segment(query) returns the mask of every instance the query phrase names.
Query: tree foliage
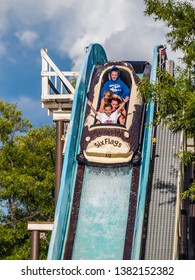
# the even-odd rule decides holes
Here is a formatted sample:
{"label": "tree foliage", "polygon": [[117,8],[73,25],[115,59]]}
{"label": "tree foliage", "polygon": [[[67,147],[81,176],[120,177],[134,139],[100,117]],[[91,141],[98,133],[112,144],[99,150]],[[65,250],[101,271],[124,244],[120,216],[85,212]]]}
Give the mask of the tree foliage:
{"label": "tree foliage", "polygon": [[70,77],[69,81],[74,88],[76,88],[77,78],[76,76],[71,76],[71,79]]}
{"label": "tree foliage", "polygon": [[168,26],[170,31],[167,34],[167,41],[171,46],[173,50],[181,50],[183,53],[183,62],[190,68],[194,69],[195,65],[195,24],[194,26],[195,18],[195,10],[194,6],[193,1],[179,1],[169,0],[165,1],[161,0],[144,0],[146,6],[145,15],[153,16],[155,20],[160,20],[164,22]]}
{"label": "tree foliage", "polygon": [[3,143],[10,143],[16,134],[17,133],[26,132],[32,125],[27,119],[23,120],[22,117],[22,111],[20,110],[16,110],[16,104],[9,103],[5,103],[0,98],[0,141]]}
{"label": "tree foliage", "polygon": [[139,87],[141,93],[147,101],[153,101],[157,102],[158,106],[154,122],[158,122],[161,120],[168,125],[170,129],[174,132],[185,131],[187,137],[194,137],[195,133],[195,97],[193,84],[189,83],[189,79],[186,71],[180,72],[180,75],[176,77],[171,76],[168,72],[164,73],[159,70],[158,75],[159,79],[156,84],[151,83],[147,80],[142,80]]}
{"label": "tree foliage", "polygon": [[[161,119],[168,124],[170,128],[173,132],[184,131],[187,138],[195,138],[195,59],[195,7],[193,1],[179,1],[169,0],[165,1],[161,0],[144,0],[146,7],[145,14],[154,17],[154,19],[162,21],[169,27],[169,31],[167,34],[167,41],[171,46],[172,50],[181,50],[183,54],[182,60],[185,66],[183,70],[179,69],[179,75],[172,77],[167,73],[159,73],[159,80],[157,84],[153,85],[146,81],[142,81],[140,85],[140,90],[143,92],[149,92],[149,97],[146,97],[146,93],[144,93],[144,97],[149,99],[153,98],[158,103],[157,120]],[[195,200],[195,184],[193,183],[188,190],[183,193],[183,198],[188,198],[193,201]],[[184,151],[183,156],[183,160],[184,164],[194,161],[194,155],[189,153],[188,151]]]}
{"label": "tree foliage", "polygon": [[[53,221],[54,205],[53,193],[54,181],[55,159],[55,128],[50,126],[43,127],[38,129],[32,129],[29,120],[22,120],[22,112],[16,108],[16,105],[5,103],[1,100],[0,105],[0,127],[6,128],[0,132],[1,141],[0,154],[0,202],[3,210],[0,215],[0,259],[30,259],[30,234],[27,230],[27,221]],[[43,254],[45,258],[46,250]]]}
{"label": "tree foliage", "polygon": [[195,182],[193,182],[191,186],[190,185],[189,189],[184,192],[183,193],[182,195],[183,199],[187,199],[187,198],[191,201],[195,201]]}

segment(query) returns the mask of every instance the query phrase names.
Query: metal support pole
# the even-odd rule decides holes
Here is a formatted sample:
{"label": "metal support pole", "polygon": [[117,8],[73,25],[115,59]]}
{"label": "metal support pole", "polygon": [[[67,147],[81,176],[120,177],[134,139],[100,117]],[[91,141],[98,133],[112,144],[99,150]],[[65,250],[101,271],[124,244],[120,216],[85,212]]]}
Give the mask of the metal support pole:
{"label": "metal support pole", "polygon": [[194,260],[195,260],[195,233],[194,235],[195,231],[195,204],[190,204],[189,207],[189,258],[187,259]]}
{"label": "metal support pole", "polygon": [[60,120],[58,121],[56,121],[56,158],[55,175],[55,206],[57,203],[58,195],[60,187],[61,174],[62,170],[63,154],[63,144],[64,142],[62,138],[62,135],[64,135],[64,122]]}
{"label": "metal support pole", "polygon": [[35,231],[31,231],[31,250],[30,259],[33,260],[38,260],[39,258],[39,252],[40,236],[40,232],[37,230],[33,230]]}
{"label": "metal support pole", "polygon": [[187,258],[187,218],[186,214],[187,214],[185,209],[181,209],[181,221],[180,219],[181,227],[181,236],[179,240],[179,259],[182,260],[186,260]]}

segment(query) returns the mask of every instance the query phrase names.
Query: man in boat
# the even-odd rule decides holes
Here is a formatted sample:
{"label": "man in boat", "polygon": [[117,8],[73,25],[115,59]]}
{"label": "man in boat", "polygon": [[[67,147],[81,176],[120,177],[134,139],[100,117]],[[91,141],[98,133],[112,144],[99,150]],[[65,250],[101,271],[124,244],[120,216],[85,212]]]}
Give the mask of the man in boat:
{"label": "man in boat", "polygon": [[120,75],[120,71],[118,67],[114,66],[113,66],[110,71],[110,78],[104,85],[101,91],[100,99],[101,101],[104,95],[105,90],[110,90],[115,94],[119,96],[120,98],[124,99],[128,96],[130,96],[130,91],[127,85],[121,80]]}

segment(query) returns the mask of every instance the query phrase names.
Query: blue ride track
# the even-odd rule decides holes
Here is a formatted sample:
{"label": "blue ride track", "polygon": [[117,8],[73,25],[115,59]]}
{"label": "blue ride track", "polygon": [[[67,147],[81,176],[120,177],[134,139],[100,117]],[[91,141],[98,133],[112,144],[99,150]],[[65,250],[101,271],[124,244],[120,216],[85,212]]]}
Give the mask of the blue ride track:
{"label": "blue ride track", "polygon": [[[86,167],[83,183],[80,204],[79,214],[76,231],[74,245],[72,253],[72,259],[122,259],[125,239],[126,227],[128,212],[128,204],[131,187],[132,167],[123,169],[122,173],[116,176],[116,171],[108,170],[98,170],[94,167],[91,171],[89,167]],[[93,44],[89,46],[77,82],[68,131],[66,137],[67,139],[61,179],[61,184],[55,213],[54,224],[49,247],[47,260],[59,260],[64,258],[64,253],[67,239],[73,201],[75,184],[78,167],[76,156],[79,152],[79,148],[85,112],[87,94],[95,65],[107,63],[106,53],[100,44]],[[147,184],[150,160],[150,154],[152,139],[152,126],[145,125],[139,184],[137,210],[134,232],[133,246],[131,256],[132,259],[139,259],[141,243],[143,220]],[[152,69],[151,81],[156,82],[158,54],[158,50],[160,46],[156,46],[154,50]],[[147,104],[145,123],[149,124],[152,122],[154,114],[154,103]],[[103,182],[100,174],[107,177]]]}

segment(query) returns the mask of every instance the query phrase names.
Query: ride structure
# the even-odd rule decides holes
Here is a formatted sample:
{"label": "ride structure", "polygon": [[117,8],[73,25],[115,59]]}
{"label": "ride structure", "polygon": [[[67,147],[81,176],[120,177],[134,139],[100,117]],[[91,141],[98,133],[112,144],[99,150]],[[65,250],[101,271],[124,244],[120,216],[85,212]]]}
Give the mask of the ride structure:
{"label": "ride structure", "polygon": [[[173,71],[173,61],[168,61],[166,55],[166,49],[163,45],[155,46],[152,65],[146,61],[108,61],[104,50],[100,44],[93,44],[88,47],[84,61],[78,76],[72,105],[72,109],[65,142],[63,165],[61,173],[60,186],[55,213],[54,223],[48,253],[48,260],[69,259],[103,259],[107,260],[122,259],[144,259],[144,252],[146,236],[146,224],[145,211],[147,207],[147,192],[151,182],[150,177],[152,172],[151,168],[154,130],[152,123],[156,109],[154,103],[145,104],[143,99],[139,95],[136,87],[143,75],[155,83],[157,79],[157,69]],[[96,125],[92,114],[86,102],[89,97],[95,108],[99,107],[99,95],[103,84],[106,80],[108,72],[113,65],[120,68],[122,78],[130,88],[131,93],[127,111],[127,118],[125,126],[118,125]],[[174,235],[178,229],[179,219],[175,219],[179,203],[179,199],[177,194],[179,190],[175,189],[176,205],[173,209],[172,218],[172,225],[174,224],[171,236],[171,242],[175,244],[166,256],[167,259],[177,258],[178,245],[175,239],[179,234]],[[54,109],[62,116],[66,109],[67,97],[54,94],[51,99],[49,95],[43,99],[48,109],[50,100],[53,107],[56,101],[63,103]],[[177,185],[177,175],[172,182]],[[101,143],[99,151],[95,144]],[[179,169],[175,161],[175,170]],[[177,137],[176,150],[179,142]],[[67,96],[73,94],[67,91]],[[126,149],[119,149],[125,145]],[[140,157],[136,158],[137,152]],[[114,142],[116,147],[112,148]],[[148,253],[147,258],[151,258]],[[158,208],[155,213],[158,214]]]}

